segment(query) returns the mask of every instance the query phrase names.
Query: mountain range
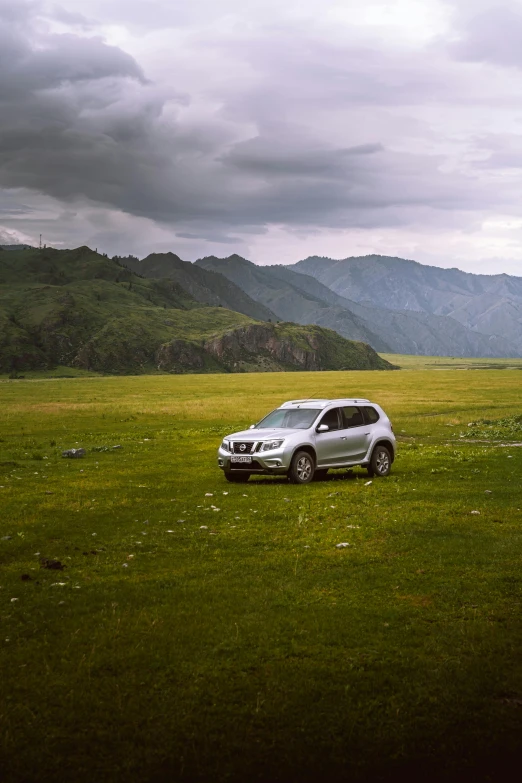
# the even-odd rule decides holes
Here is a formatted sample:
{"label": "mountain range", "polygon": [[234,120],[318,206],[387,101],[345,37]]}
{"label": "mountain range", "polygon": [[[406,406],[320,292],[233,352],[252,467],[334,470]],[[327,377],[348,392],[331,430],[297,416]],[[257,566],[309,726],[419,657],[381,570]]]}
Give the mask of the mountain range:
{"label": "mountain range", "polygon": [[273,312],[252,298],[226,276],[197,266],[182,260],[172,252],[162,254],[151,254],[141,261],[134,257],[118,258],[118,261],[136,273],[153,278],[167,278],[176,282],[198,302],[216,307],[221,306],[244,314],[254,319],[263,321],[278,320]]}
{"label": "mountain range", "polygon": [[[433,268],[410,261],[371,256],[364,259],[346,259],[340,262],[329,259],[310,258],[291,266],[258,266],[236,255],[223,259],[209,257],[198,260],[195,265],[225,275],[254,299],[269,308],[279,317],[289,317],[299,323],[315,323],[334,329],[347,338],[363,340],[379,351],[408,354],[489,357],[514,357],[522,355],[522,309],[516,293],[522,286],[522,279],[505,276],[504,286],[499,285],[496,293],[493,285],[488,295],[496,301],[485,303],[483,285],[474,279],[485,277],[459,272],[460,289],[452,282],[454,270],[435,269],[439,277],[432,275]],[[495,308],[498,318],[494,328],[487,332],[484,325],[488,318],[492,326]],[[474,312],[474,319],[465,319],[465,307]],[[511,288],[514,292],[509,300],[506,291]],[[467,290],[467,296],[461,295],[461,290]],[[482,329],[476,327],[482,318]]]}
{"label": "mountain range", "polygon": [[312,277],[338,294],[357,303],[396,311],[413,312],[450,318],[476,333],[488,336],[502,337],[520,356],[522,349],[522,278],[505,274],[485,275],[467,273],[454,268],[446,269],[424,265],[405,259],[373,255],[335,260],[327,258],[310,257],[290,267],[297,272]]}
{"label": "mountain range", "polygon": [[505,275],[475,275],[455,269],[442,269],[399,258],[374,256],[341,259],[309,257],[293,265],[259,266],[235,254],[227,258],[207,257],[190,264],[173,253],[153,254],[141,260],[131,256],[111,259],[84,248],[68,251],[10,248],[8,252],[0,247],[0,370],[68,364],[109,372],[146,371],[156,368],[172,371],[363,367],[385,367],[375,352],[481,357],[517,357],[522,355],[522,278]]}
{"label": "mountain range", "polygon": [[36,249],[0,250],[0,372],[16,374],[28,369],[51,369],[57,366],[75,367],[108,373],[169,372],[233,372],[266,370],[393,369],[392,365],[383,359],[368,344],[347,340],[334,331],[315,325],[302,326],[277,319],[272,312],[246,294],[225,277],[182,261],[171,254],[166,254],[170,275],[161,272],[162,259],[151,255],[137,273],[130,268],[134,260],[109,259],[83,246],[74,250]]}

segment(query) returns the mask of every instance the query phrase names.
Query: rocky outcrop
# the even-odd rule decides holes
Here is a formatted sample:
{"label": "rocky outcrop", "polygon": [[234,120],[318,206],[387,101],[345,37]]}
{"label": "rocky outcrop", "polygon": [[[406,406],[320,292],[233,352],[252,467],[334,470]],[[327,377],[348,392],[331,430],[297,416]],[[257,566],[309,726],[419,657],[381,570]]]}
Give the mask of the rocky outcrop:
{"label": "rocky outcrop", "polygon": [[385,361],[368,345],[345,340],[332,331],[313,326],[301,327],[289,323],[277,324],[252,323],[240,326],[203,341],[194,341],[175,339],[161,345],[155,353],[155,364],[158,369],[169,372],[190,372],[223,371],[233,372],[254,371],[363,369],[392,369],[392,365]]}
{"label": "rocky outcrop", "polygon": [[158,369],[170,372],[180,372],[201,371],[205,369],[205,351],[202,347],[186,340],[179,339],[175,339],[160,346],[156,352],[155,357],[155,363]]}
{"label": "rocky outcrop", "polygon": [[321,370],[321,361],[317,351],[318,346],[313,344],[313,339],[303,339],[298,342],[294,339],[278,334],[276,327],[263,324],[252,324],[232,330],[224,334],[206,341],[204,349],[226,366],[234,366],[241,362],[251,363],[257,361],[259,357],[264,355],[281,365],[306,370]]}

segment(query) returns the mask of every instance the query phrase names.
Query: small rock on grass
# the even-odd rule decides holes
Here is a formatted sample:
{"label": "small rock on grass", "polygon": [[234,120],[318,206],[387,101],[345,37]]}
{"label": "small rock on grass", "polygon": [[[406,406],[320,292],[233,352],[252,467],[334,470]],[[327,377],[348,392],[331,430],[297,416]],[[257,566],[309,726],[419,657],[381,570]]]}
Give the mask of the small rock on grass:
{"label": "small rock on grass", "polygon": [[338,544],[337,543],[336,548],[341,549],[349,547],[351,545],[347,542],[342,542]]}
{"label": "small rock on grass", "polygon": [[62,452],[62,458],[83,458],[86,453],[85,449],[80,448],[78,449],[72,449],[66,450]]}
{"label": "small rock on grass", "polygon": [[473,515],[480,515],[480,511],[476,510],[472,510],[470,513]]}
{"label": "small rock on grass", "polygon": [[43,558],[40,562],[42,568],[54,570],[63,570],[66,566],[59,561],[53,559]]}
{"label": "small rock on grass", "polygon": [[372,483],[371,479],[370,481],[365,482],[364,486],[370,486]]}

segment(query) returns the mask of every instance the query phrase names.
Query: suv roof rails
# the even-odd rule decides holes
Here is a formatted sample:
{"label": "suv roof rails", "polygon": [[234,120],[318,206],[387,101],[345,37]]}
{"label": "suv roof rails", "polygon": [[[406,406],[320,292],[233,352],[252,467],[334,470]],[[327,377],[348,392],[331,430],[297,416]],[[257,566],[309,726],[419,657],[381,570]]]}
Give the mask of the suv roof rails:
{"label": "suv roof rails", "polygon": [[370,403],[370,400],[366,398],[355,398],[337,398],[333,399],[319,398],[311,398],[286,401],[279,406],[282,408],[289,407],[295,405],[300,405],[308,403],[318,403],[324,406],[333,403],[349,402],[354,403]]}

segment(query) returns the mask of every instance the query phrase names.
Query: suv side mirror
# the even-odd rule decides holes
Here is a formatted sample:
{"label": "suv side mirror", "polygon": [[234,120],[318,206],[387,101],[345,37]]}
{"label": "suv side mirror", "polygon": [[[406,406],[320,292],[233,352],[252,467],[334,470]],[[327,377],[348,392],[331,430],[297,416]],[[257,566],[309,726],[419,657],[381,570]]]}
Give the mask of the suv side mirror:
{"label": "suv side mirror", "polygon": [[320,433],[329,431],[329,426],[325,424],[320,424],[317,428],[316,432]]}
{"label": "suv side mirror", "polygon": [[251,424],[249,427],[249,429],[255,429],[255,424]]}

